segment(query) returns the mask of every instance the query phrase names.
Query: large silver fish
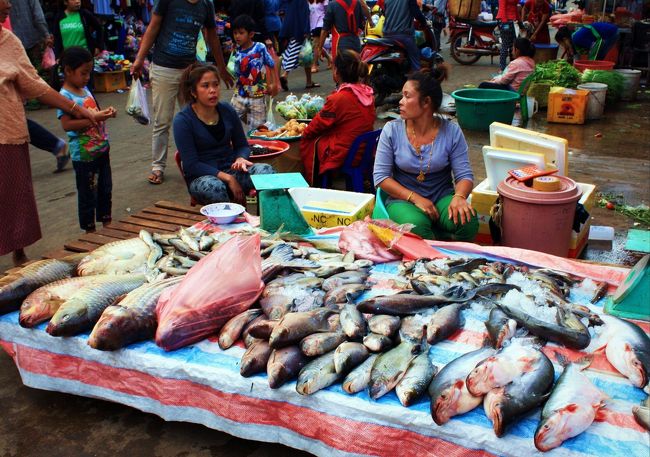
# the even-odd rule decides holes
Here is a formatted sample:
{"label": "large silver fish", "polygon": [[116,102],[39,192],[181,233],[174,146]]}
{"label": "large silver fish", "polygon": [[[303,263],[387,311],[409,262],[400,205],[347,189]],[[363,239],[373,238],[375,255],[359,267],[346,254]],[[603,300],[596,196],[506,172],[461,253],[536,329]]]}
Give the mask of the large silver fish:
{"label": "large silver fish", "polygon": [[367,331],[367,323],[365,318],[362,313],[358,311],[355,305],[351,304],[345,304],[340,313],[340,322],[343,332],[351,339],[359,339],[366,335]]}
{"label": "large silver fish", "polygon": [[334,352],[334,365],[336,373],[345,375],[358,365],[367,359],[370,355],[367,348],[363,344],[355,342],[344,342],[338,346]]}
{"label": "large silver fish", "polygon": [[431,362],[428,349],[427,347],[423,352],[413,359],[403,378],[399,382],[395,388],[397,396],[403,406],[408,407],[425,392],[438,370]]}
{"label": "large silver fish", "polygon": [[377,399],[389,392],[398,384],[406,372],[412,361],[422,350],[422,345],[408,340],[404,340],[396,347],[378,356],[373,365],[371,372],[371,377],[369,385],[369,394],[372,399]]}
{"label": "large silver fish", "polygon": [[82,289],[67,300],[61,305],[48,324],[46,331],[53,336],[71,336],[92,328],[99,319],[104,310],[119,297],[128,293],[140,286],[146,281],[144,275],[130,275],[116,276],[114,281]]}
{"label": "large silver fish", "polygon": [[258,373],[264,372],[267,368],[268,362],[273,351],[270,347],[267,341],[259,340],[248,347],[248,348],[242,357],[240,364],[240,374],[244,377],[248,377]]}
{"label": "large silver fish", "polygon": [[552,391],[550,397],[542,410],[541,419],[534,436],[534,445],[541,451],[548,451],[559,446],[566,440],[580,434],[590,426],[600,411],[605,406],[606,396],[581,372],[589,363],[582,364],[570,363],[564,370]]}
{"label": "large silver fish", "polygon": [[267,364],[267,371],[269,386],[273,389],[281,387],[284,383],[296,377],[308,361],[308,358],[303,354],[298,346],[290,346],[283,348],[273,350]]}
{"label": "large silver fish", "polygon": [[55,281],[64,279],[72,276],[78,263],[87,254],[79,254],[59,259],[49,259],[33,262],[16,272],[6,276],[0,280],[0,314],[6,313],[19,309],[22,300],[35,290],[45,285]]}
{"label": "large silver fish", "polygon": [[369,385],[371,372],[374,362],[378,356],[378,354],[372,354],[360,365],[353,369],[345,378],[342,384],[342,387],[345,392],[352,394],[365,390]]}
{"label": "large silver fish", "polygon": [[[104,350],[117,350],[134,342],[153,338],[157,327],[157,321],[155,310],[158,299],[165,289],[174,286],[180,282],[183,278],[176,277],[149,284],[145,284],[131,291],[118,303],[106,308],[92,330],[87,343],[95,349]],[[112,278],[115,282],[115,276],[103,275],[105,277]]]}
{"label": "large silver fish", "polygon": [[514,336],[517,328],[517,322],[513,319],[509,318],[499,307],[493,307],[489,314],[488,320],[484,323],[491,341],[494,348],[499,349]]}
{"label": "large silver fish", "polygon": [[451,417],[470,411],[481,403],[483,397],[476,397],[470,394],[466,387],[465,381],[467,376],[477,363],[494,354],[495,350],[489,347],[485,347],[460,356],[443,367],[433,379],[428,389],[431,400],[431,414],[434,421],[437,425],[442,425],[449,421]]}
{"label": "large silver fish", "polygon": [[392,337],[397,331],[400,328],[401,320],[398,316],[382,315],[372,315],[368,321],[368,327],[371,332],[385,336]]}
{"label": "large silver fish", "polygon": [[113,274],[118,275],[132,273],[145,273],[147,262],[151,249],[148,244],[138,237],[125,240],[115,241],[102,246],[89,253],[79,264],[77,268],[78,275],[83,276],[101,274]]}
{"label": "large silver fish", "polygon": [[368,277],[368,273],[364,271],[358,270],[356,271],[345,271],[331,276],[323,281],[322,288],[324,290],[327,292],[341,286],[348,284],[364,284]]}
{"label": "large silver fish", "polygon": [[427,341],[430,345],[446,339],[457,331],[460,327],[460,312],[464,304],[455,303],[447,306],[442,307],[432,315],[427,328]]}
{"label": "large silver fish", "polygon": [[310,395],[318,391],[328,387],[341,379],[345,375],[342,373],[337,373],[335,369],[334,358],[334,352],[330,352],[313,360],[303,367],[298,376],[296,387],[296,391],[302,395]]}
{"label": "large silver fish", "polygon": [[342,343],[346,340],[346,335],[340,332],[325,332],[323,333],[315,333],[305,337],[300,343],[301,350],[305,356],[312,357],[319,356],[334,350]]}
{"label": "large silver fish", "polygon": [[162,249],[159,244],[155,242],[152,236],[149,232],[145,230],[141,230],[139,233],[139,238],[146,243],[150,250],[150,251],[147,257],[146,263],[148,270],[153,270],[157,262],[163,255]]}
{"label": "large silver fish", "polygon": [[218,339],[219,347],[223,350],[230,348],[240,337],[245,326],[262,313],[262,310],[256,308],[247,310],[232,318],[225,324],[220,331]]}
{"label": "large silver fish", "polygon": [[307,312],[302,312],[290,313],[284,316],[277,324],[273,330],[270,337],[269,342],[272,348],[278,348],[297,343],[303,338],[314,333],[321,332],[326,332],[330,330],[330,325],[328,319],[331,315],[336,314],[333,310],[322,308]]}

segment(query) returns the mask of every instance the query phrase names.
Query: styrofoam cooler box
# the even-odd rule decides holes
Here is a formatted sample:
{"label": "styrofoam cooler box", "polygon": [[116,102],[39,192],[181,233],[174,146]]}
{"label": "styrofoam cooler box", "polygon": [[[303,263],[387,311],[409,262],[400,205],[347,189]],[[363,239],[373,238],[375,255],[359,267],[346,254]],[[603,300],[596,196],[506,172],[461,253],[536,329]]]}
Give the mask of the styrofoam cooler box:
{"label": "styrofoam cooler box", "polygon": [[309,225],[314,228],[346,226],[371,214],[374,208],[375,196],[371,194],[350,192],[330,189],[310,188],[292,188],[288,191]]}
{"label": "styrofoam cooler box", "polygon": [[490,145],[494,147],[532,152],[545,154],[546,166],[547,169],[554,168],[558,168],[558,174],[564,176],[568,176],[568,143],[567,139],[536,132],[529,130],[500,123],[495,122],[490,125]]}

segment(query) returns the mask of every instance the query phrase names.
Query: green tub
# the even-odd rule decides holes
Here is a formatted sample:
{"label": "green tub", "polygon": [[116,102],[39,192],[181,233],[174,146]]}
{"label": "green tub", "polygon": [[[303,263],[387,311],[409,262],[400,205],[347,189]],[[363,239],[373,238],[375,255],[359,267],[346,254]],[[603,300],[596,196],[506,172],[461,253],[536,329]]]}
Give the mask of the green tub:
{"label": "green tub", "polygon": [[454,91],[451,95],[455,100],[458,121],[461,127],[465,129],[487,131],[492,122],[500,122],[510,125],[513,119],[515,110],[515,106],[520,97],[518,93],[506,90],[472,88],[470,89],[462,89]]}

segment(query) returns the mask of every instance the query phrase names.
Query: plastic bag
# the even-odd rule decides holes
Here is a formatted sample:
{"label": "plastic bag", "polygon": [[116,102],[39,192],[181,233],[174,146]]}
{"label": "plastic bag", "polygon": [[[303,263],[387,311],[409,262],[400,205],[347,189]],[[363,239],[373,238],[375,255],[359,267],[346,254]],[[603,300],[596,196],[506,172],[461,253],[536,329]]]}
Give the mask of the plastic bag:
{"label": "plastic bag", "polygon": [[166,289],[160,297],[156,307],[158,323],[155,339],[157,345],[167,351],[174,350],[199,341],[219,331],[228,320],[246,310],[257,300],[265,287],[261,279],[260,242],[259,234],[251,237],[235,236],[226,242],[222,246],[199,261],[187,274],[180,284],[173,288]]}
{"label": "plastic bag", "polygon": [[304,67],[311,66],[313,62],[313,51],[310,39],[306,39],[301,48],[299,55],[299,65]]}
{"label": "plastic bag", "polygon": [[270,130],[274,130],[277,128],[277,124],[275,119],[273,107],[274,100],[273,97],[269,97],[268,107],[267,112],[266,121],[264,125],[270,129]]}
{"label": "plastic bag", "polygon": [[54,52],[52,48],[48,46],[45,50],[43,54],[41,65],[41,66],[44,70],[50,69],[56,65],[56,58]]}
{"label": "plastic bag", "polygon": [[267,74],[267,82],[273,82],[274,86],[273,91],[268,93],[273,97],[277,96],[280,91],[280,77],[279,75],[280,61],[277,55],[273,46],[268,46],[267,48],[273,60],[274,64],[274,68],[268,70],[270,70],[272,74],[270,75]]}
{"label": "plastic bag", "polygon": [[343,253],[353,251],[356,259],[365,259],[370,260],[376,263],[384,263],[399,260],[401,260],[401,256],[394,253],[389,250],[381,239],[372,232],[369,227],[370,223],[367,221],[357,221],[346,227],[342,231],[339,238],[339,247]]}
{"label": "plastic bag", "polygon": [[139,124],[148,125],[150,121],[150,117],[147,99],[146,91],[139,78],[132,83],[127,100],[126,109],[127,114],[133,117]]}
{"label": "plastic bag", "polygon": [[235,74],[235,65],[236,61],[235,52],[232,52],[229,58],[227,65],[227,70],[234,78]]}

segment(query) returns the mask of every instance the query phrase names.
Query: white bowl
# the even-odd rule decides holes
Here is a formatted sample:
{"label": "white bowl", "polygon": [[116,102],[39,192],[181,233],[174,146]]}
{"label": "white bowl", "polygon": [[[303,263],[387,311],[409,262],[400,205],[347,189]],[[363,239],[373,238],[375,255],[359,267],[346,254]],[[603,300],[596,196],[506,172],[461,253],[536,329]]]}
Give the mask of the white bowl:
{"label": "white bowl", "polygon": [[219,224],[228,224],[232,222],[245,211],[245,207],[235,203],[221,202],[219,203],[215,203],[204,206],[200,209],[201,214],[205,215],[212,223]]}

